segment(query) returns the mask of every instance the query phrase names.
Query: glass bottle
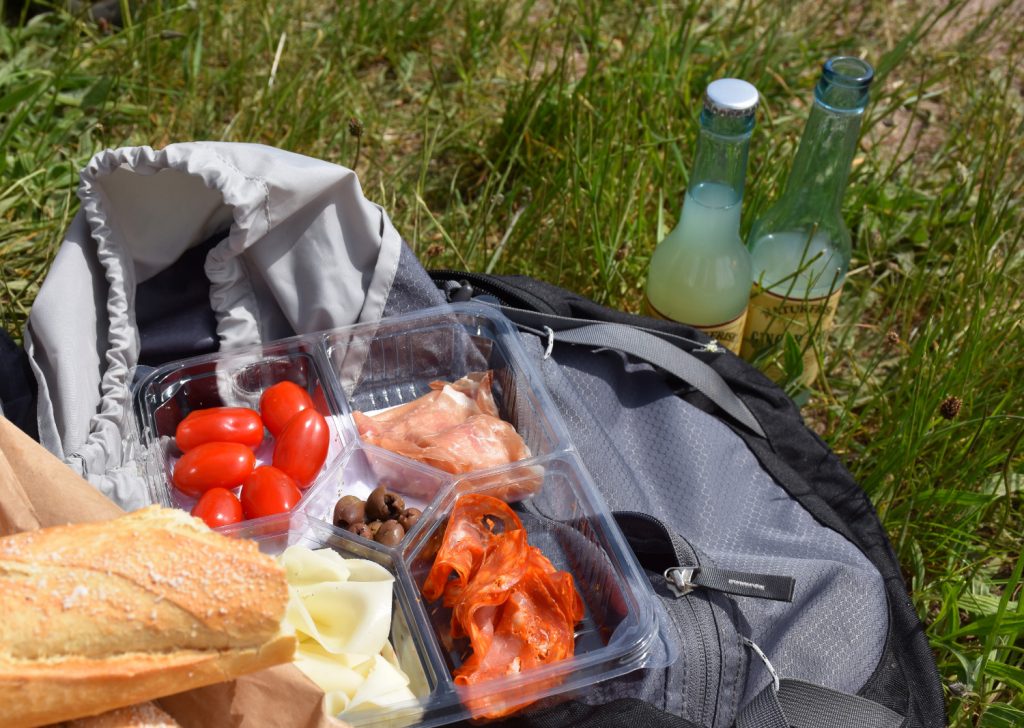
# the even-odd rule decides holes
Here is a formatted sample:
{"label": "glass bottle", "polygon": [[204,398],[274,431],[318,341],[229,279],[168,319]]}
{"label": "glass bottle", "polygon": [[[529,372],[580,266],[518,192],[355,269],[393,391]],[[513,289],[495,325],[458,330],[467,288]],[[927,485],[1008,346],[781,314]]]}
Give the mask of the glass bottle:
{"label": "glass bottle", "polygon": [[749,147],[759,96],[754,86],[740,79],[719,79],[709,84],[705,94],[695,159],[678,224],[658,245],[651,259],[646,286],[645,311],[650,315],[684,323],[704,331],[735,353],[739,352],[751,282],[750,256],[739,234],[740,216]]}
{"label": "glass bottle", "polygon": [[[856,57],[833,57],[826,62],[815,90],[814,103],[781,198],[753,223],[747,242],[751,251],[754,283],[741,354],[748,359],[777,344],[789,333],[802,352],[804,366],[799,381],[808,385],[818,374],[818,351],[832,322],[851,257],[851,236],[841,214],[841,204],[855,153],[874,69],[866,62]],[[778,380],[785,372],[776,364],[770,364],[766,372]]]}

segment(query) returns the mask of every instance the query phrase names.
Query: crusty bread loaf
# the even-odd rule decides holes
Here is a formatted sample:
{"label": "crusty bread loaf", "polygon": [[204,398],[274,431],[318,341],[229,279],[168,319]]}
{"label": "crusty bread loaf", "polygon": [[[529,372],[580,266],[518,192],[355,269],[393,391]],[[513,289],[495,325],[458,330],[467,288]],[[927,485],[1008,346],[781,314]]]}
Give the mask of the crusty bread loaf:
{"label": "crusty bread loaf", "polygon": [[223,537],[182,511],[152,507],[103,523],[89,523],[28,532],[0,539],[0,726],[33,726],[95,714],[228,679],[292,659],[295,637],[280,632],[289,594],[283,570],[251,541]]}
{"label": "crusty bread loaf", "polygon": [[180,724],[169,715],[151,702],[141,704],[118,709],[96,716],[78,719],[60,724],[59,728],[181,728]]}

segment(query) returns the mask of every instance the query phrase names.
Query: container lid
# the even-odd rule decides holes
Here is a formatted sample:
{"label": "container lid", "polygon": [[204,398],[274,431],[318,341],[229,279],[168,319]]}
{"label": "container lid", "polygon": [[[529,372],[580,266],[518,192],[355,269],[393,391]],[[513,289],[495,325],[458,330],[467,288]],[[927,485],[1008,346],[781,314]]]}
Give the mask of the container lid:
{"label": "container lid", "polygon": [[757,89],[747,81],[733,78],[723,78],[711,82],[707,87],[704,100],[705,109],[712,113],[730,116],[742,117],[751,116],[755,113],[759,100],[759,95]]}

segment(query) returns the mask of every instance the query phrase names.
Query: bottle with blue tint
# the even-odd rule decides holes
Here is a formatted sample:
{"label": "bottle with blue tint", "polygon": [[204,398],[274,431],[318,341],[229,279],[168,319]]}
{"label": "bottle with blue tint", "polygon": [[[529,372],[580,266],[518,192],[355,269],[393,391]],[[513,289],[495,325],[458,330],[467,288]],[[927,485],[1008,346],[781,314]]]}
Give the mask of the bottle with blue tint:
{"label": "bottle with blue tint", "polygon": [[[802,353],[801,383],[808,384],[816,377],[824,336],[831,326],[851,257],[851,237],[840,210],[855,153],[874,69],[866,61],[853,57],[835,57],[826,62],[815,90],[814,103],[781,197],[753,224],[747,242],[752,256],[753,287],[742,348],[743,357],[754,358],[768,351],[776,357],[783,357],[783,344],[788,335]],[[769,357],[766,372],[778,379],[786,372]]]}
{"label": "bottle with blue tint", "polygon": [[651,259],[646,286],[645,312],[651,315],[684,323],[707,332],[721,344],[738,354],[744,326],[751,282],[750,256],[739,234],[740,216],[750,139],[759,98],[755,86],[738,79],[718,79],[707,86],[694,163],[677,226],[658,245]]}

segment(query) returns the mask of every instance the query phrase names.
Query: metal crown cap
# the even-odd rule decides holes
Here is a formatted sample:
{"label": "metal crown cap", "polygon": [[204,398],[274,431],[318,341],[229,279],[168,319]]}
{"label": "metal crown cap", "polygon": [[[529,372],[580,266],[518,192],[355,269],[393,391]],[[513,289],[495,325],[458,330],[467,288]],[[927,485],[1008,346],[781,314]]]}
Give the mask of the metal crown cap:
{"label": "metal crown cap", "polygon": [[705,109],[714,114],[736,117],[743,117],[752,116],[755,112],[759,102],[759,95],[757,89],[747,81],[731,78],[723,78],[711,82],[707,87],[704,99]]}

